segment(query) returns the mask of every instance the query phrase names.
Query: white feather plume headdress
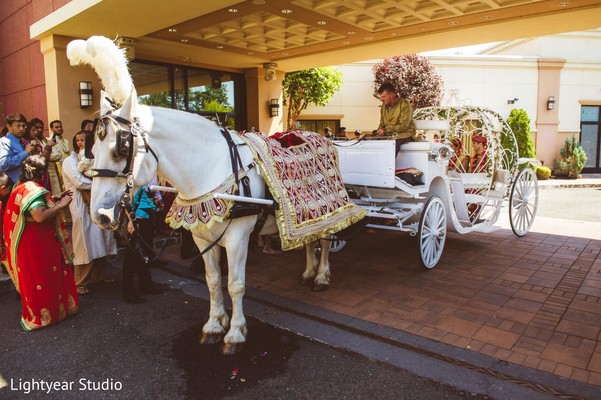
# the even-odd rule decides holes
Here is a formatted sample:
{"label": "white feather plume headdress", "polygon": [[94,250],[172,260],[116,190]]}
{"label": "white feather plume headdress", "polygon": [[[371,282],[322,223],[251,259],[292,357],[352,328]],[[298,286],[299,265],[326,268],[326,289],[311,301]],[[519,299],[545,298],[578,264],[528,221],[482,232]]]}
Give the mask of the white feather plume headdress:
{"label": "white feather plume headdress", "polygon": [[113,41],[105,37],[99,36],[92,36],[87,41],[81,40],[74,40],[69,43],[66,50],[67,56],[72,66],[81,65],[89,65],[95,70],[101,81],[105,91],[116,104],[123,105],[130,94],[133,86],[133,82],[127,66],[127,60],[124,49],[120,49]]}

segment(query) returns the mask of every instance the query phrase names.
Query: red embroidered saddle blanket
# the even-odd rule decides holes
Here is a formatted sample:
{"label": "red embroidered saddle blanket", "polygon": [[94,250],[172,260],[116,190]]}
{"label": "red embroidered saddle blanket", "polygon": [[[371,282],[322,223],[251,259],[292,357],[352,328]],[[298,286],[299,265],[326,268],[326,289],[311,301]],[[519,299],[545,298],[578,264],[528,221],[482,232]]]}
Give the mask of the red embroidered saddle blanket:
{"label": "red embroidered saddle blanket", "polygon": [[366,212],[351,202],[340,176],[337,153],[331,142],[317,133],[305,131],[292,131],[268,136],[259,132],[247,132],[240,135],[252,150],[261,173],[274,199],[280,206],[276,214],[283,250],[288,250],[302,246],[324,236],[338,232],[363,218]]}

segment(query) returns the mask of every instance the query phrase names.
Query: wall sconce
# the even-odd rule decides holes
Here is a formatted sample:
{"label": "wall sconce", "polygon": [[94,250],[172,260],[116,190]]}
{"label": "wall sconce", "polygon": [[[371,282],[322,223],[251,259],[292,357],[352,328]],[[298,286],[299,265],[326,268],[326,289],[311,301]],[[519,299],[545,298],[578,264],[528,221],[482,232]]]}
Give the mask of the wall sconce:
{"label": "wall sconce", "polygon": [[556,101],[554,96],[549,96],[547,102],[547,110],[552,110],[556,107],[555,106]]}
{"label": "wall sconce", "polygon": [[507,104],[513,104],[519,100],[518,98],[513,98],[515,99],[511,99],[507,100]]}
{"label": "wall sconce", "polygon": [[264,62],[263,67],[265,70],[265,75],[264,79],[267,81],[273,81],[277,80],[277,72],[276,74],[277,63],[265,63]]}
{"label": "wall sconce", "polygon": [[93,95],[93,91],[91,82],[85,81],[81,81],[79,84],[80,108],[84,108],[92,106],[93,102],[92,99]]}
{"label": "wall sconce", "polygon": [[211,77],[211,85],[212,89],[221,89],[222,83],[221,75],[212,74]]}
{"label": "wall sconce", "polygon": [[269,114],[271,118],[273,118],[279,116],[279,106],[278,99],[271,99],[269,102]]}

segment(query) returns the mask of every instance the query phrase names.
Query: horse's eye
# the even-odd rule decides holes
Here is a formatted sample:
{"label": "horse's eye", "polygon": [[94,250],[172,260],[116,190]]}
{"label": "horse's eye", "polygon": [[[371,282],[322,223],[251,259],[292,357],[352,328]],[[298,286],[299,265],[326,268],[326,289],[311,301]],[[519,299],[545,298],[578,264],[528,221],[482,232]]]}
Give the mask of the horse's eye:
{"label": "horse's eye", "polygon": [[96,131],[96,133],[100,141],[102,141],[106,136],[106,129],[104,123],[99,122]]}

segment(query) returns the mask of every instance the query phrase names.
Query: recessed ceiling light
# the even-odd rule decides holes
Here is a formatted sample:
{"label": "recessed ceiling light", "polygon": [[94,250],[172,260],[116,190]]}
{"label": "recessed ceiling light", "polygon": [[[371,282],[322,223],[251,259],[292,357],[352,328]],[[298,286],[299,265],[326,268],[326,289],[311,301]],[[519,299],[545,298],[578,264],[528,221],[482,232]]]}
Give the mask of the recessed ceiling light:
{"label": "recessed ceiling light", "polygon": [[458,22],[456,21],[451,21],[447,23],[449,24],[447,25],[453,26],[458,25]]}
{"label": "recessed ceiling light", "polygon": [[399,34],[395,32],[392,32],[391,34],[390,32],[390,36],[396,36]]}
{"label": "recessed ceiling light", "polygon": [[352,43],[349,41],[344,41],[343,44],[348,45]]}
{"label": "recessed ceiling light", "polygon": [[254,52],[250,51],[246,54],[250,55],[254,55]]}
{"label": "recessed ceiling light", "polygon": [[177,29],[175,28],[169,28],[168,31],[171,32],[177,32]]}
{"label": "recessed ceiling light", "polygon": [[354,31],[347,31],[347,35],[354,35],[357,33]]}
{"label": "recessed ceiling light", "polygon": [[571,2],[561,2],[557,4],[559,7],[566,7],[571,5]]}
{"label": "recessed ceiling light", "polygon": [[492,18],[492,16],[488,16],[488,15],[486,16],[482,16],[481,19],[484,20],[491,20]]}
{"label": "recessed ceiling light", "polygon": [[233,13],[237,13],[238,11],[239,10],[235,8],[232,8],[228,9],[228,12]]}
{"label": "recessed ceiling light", "polygon": [[186,39],[181,39],[182,44],[183,43],[186,43],[190,40]]}
{"label": "recessed ceiling light", "polygon": [[222,45],[217,45],[216,48],[218,49],[222,49],[225,47]]}
{"label": "recessed ceiling light", "polygon": [[291,14],[293,11],[289,9],[284,9],[280,11],[282,12],[280,13],[285,14]]}
{"label": "recessed ceiling light", "polygon": [[323,21],[317,21],[317,24],[320,25],[326,25],[327,23],[328,22],[321,20]]}
{"label": "recessed ceiling light", "polygon": [[288,52],[283,52],[282,54],[283,56],[287,56],[288,54]]}

